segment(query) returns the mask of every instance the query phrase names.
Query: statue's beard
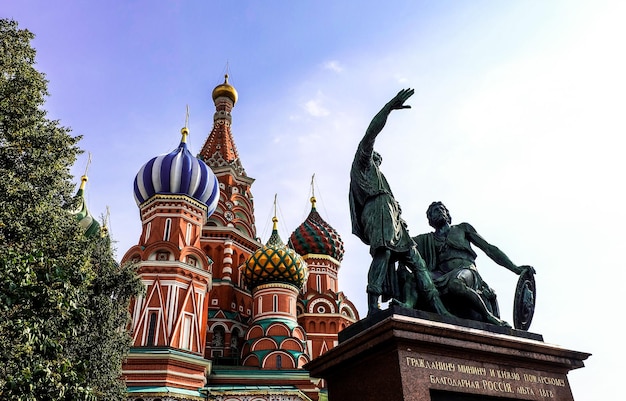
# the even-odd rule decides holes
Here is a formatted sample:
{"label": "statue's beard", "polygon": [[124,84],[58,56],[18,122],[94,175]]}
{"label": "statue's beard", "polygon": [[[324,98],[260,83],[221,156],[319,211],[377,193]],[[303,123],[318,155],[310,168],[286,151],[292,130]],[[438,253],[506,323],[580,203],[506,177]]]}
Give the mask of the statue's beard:
{"label": "statue's beard", "polygon": [[435,217],[431,220],[431,226],[436,229],[440,228],[450,223],[448,218],[447,220],[445,215],[442,214]]}

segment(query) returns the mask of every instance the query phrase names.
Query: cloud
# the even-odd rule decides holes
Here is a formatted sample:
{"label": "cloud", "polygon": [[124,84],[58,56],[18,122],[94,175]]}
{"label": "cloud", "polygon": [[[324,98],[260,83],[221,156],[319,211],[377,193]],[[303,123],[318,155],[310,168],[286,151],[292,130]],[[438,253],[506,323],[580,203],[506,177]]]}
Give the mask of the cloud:
{"label": "cloud", "polygon": [[344,68],[339,62],[335,60],[330,60],[332,61],[328,61],[323,64],[323,68],[326,70],[329,70],[334,72],[339,73],[343,72]]}
{"label": "cloud", "polygon": [[408,77],[404,76],[401,76],[396,74],[395,77],[398,83],[402,84],[406,84],[407,83],[410,81]]}
{"label": "cloud", "polygon": [[305,109],[308,114],[314,117],[324,117],[329,115],[331,113],[322,105],[322,101],[319,97],[316,99],[312,99],[308,101],[303,105]]}

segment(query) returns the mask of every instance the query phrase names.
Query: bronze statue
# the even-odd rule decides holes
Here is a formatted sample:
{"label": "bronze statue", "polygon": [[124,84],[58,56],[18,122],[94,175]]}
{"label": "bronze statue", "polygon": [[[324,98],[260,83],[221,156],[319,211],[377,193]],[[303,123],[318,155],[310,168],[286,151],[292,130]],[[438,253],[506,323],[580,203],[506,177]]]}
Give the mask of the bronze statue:
{"label": "bronze statue", "polygon": [[[418,250],[425,260],[433,281],[440,293],[444,303],[451,313],[459,317],[477,320],[502,326],[511,327],[508,323],[501,319],[495,292],[486,284],[478,272],[475,265],[476,253],[472,250],[471,243],[480,249],[496,263],[519,275],[526,274],[534,275],[534,269],[529,266],[517,266],[500,250],[483,239],[470,224],[466,223],[451,226],[451,218],[448,209],[440,202],[432,202],[427,211],[427,217],[430,225],[434,228],[435,232],[419,235],[413,238],[417,245]],[[530,303],[526,302],[524,306],[528,307]]]}
{"label": "bronze statue", "polygon": [[[415,248],[415,244],[408,233],[405,221],[401,217],[401,209],[394,197],[388,183],[379,167],[383,158],[373,149],[375,140],[383,128],[391,111],[411,108],[404,102],[414,93],[414,89],[403,89],[374,116],[357,149],[350,173],[351,178],[349,196],[353,233],[369,246],[372,259],[368,274],[367,292],[368,296],[368,316],[379,310],[378,299],[382,296],[383,301],[391,300],[405,306],[414,307],[416,295],[420,296],[422,303],[441,315],[450,315],[441,301],[424,262]],[[396,262],[400,263],[411,271],[417,289],[407,294],[408,299],[398,300],[401,290],[398,286]]]}

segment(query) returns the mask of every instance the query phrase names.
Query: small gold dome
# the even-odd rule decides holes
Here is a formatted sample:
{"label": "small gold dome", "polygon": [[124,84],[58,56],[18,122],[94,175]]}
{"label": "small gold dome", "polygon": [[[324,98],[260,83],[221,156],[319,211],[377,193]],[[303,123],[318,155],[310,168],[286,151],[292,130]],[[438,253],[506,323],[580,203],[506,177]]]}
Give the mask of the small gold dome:
{"label": "small gold dome", "polygon": [[273,217],[274,227],[271,235],[265,246],[259,249],[247,259],[243,266],[243,276],[246,283],[250,290],[254,289],[256,286],[267,283],[283,283],[290,284],[300,289],[307,280],[308,272],[307,264],[297,252],[287,247],[281,240],[277,230],[277,218]]}
{"label": "small gold dome", "polygon": [[234,105],[238,98],[238,94],[235,88],[228,83],[228,74],[226,74],[224,83],[219,85],[213,90],[212,95],[214,102],[218,97],[223,96],[230,98],[233,102]]}

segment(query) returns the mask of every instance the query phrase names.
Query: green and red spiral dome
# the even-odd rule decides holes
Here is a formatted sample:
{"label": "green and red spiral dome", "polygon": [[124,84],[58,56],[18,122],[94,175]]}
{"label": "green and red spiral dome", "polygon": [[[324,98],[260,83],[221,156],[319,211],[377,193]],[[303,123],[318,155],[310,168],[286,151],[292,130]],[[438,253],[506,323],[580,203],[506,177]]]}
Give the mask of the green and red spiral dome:
{"label": "green and red spiral dome", "polygon": [[330,256],[341,263],[344,253],[344,247],[342,239],[335,229],[328,224],[318,213],[315,206],[315,197],[311,198],[312,207],[311,211],[306,219],[291,235],[289,241],[289,246],[293,248],[298,254],[303,255],[313,254]]}

